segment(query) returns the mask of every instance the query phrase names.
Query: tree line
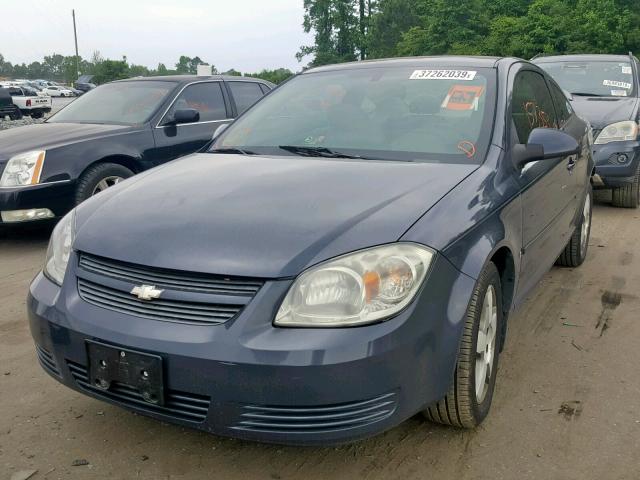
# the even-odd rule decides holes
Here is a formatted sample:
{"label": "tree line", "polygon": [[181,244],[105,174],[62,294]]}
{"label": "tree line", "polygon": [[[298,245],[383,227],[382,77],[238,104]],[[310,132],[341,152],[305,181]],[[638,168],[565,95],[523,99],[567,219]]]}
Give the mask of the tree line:
{"label": "tree line", "polygon": [[[90,59],[78,58],[78,70],[80,74],[93,75],[92,83],[100,84],[115,80],[130,78],[140,76],[152,76],[182,74],[196,74],[198,65],[207,63],[199,57],[180,56],[178,62],[171,68],[160,62],[155,69],[127,62],[126,56],[119,60],[105,59],[99,52],[95,52]],[[77,79],[76,68],[76,57],[57,54],[45,56],[43,60],[30,63],[14,64],[5,60],[4,56],[0,53],[0,77],[27,79],[43,79],[57,81],[70,84]],[[259,72],[243,74],[247,76],[258,77],[276,83],[280,83],[294,74],[288,69],[280,68],[271,70],[266,69]],[[216,68],[212,65],[212,73],[222,73],[230,75],[242,75],[242,73],[233,69],[226,72],[218,72]]]}
{"label": "tree line", "polygon": [[640,0],[355,0],[303,0],[305,13],[303,27],[306,32],[314,32],[314,44],[301,47],[297,55],[299,59],[310,58],[310,66],[364,59],[401,56],[454,54],[510,56],[530,58],[538,54],[593,53],[612,53],[623,54],[640,51]]}

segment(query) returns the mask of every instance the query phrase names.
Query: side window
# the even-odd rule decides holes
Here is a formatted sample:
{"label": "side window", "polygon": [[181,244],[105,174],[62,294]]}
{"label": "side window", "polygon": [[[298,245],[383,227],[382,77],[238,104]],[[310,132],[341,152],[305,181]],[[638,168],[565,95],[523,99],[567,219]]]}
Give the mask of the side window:
{"label": "side window", "polygon": [[558,118],[558,124],[559,128],[563,128],[569,120],[573,113],[573,110],[570,104],[563,91],[555,84],[550,82],[549,84],[554,103],[556,107],[556,111]]}
{"label": "side window", "polygon": [[537,128],[557,128],[558,124],[551,96],[543,76],[535,72],[529,71],[523,71],[517,75],[514,83],[512,101],[512,118],[517,134],[519,142],[524,144],[528,141],[531,131]]}
{"label": "side window", "polygon": [[263,93],[258,83],[252,82],[253,83],[246,82],[230,81],[228,83],[235,101],[238,112],[238,116],[263,96]]}
{"label": "side window", "polygon": [[166,118],[170,118],[176,110],[187,109],[196,109],[200,114],[200,122],[227,119],[227,114],[221,87],[220,82],[207,82],[203,83],[198,83],[187,86],[180,94],[167,113]]}
{"label": "side window", "polygon": [[265,95],[270,92],[270,88],[263,84],[259,84],[262,91]]}

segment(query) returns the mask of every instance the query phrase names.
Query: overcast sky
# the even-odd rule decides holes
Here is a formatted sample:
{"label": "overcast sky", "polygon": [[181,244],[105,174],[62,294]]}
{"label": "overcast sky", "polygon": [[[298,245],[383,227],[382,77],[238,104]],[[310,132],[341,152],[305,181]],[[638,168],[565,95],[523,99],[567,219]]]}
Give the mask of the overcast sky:
{"label": "overcast sky", "polygon": [[11,1],[2,0],[1,7],[3,20],[0,32],[0,52],[6,60],[15,63],[41,61],[44,56],[54,53],[73,56],[74,50],[71,10],[75,7],[78,32],[79,54],[88,59],[97,50],[106,58],[119,59],[125,54],[130,62],[155,68],[160,61],[171,69],[181,55],[196,56],[214,65],[220,72],[232,68],[244,72],[254,72],[266,68],[286,67],[296,71],[302,67],[294,57],[300,46],[310,42],[309,36],[303,33],[303,0],[46,0],[27,0]]}

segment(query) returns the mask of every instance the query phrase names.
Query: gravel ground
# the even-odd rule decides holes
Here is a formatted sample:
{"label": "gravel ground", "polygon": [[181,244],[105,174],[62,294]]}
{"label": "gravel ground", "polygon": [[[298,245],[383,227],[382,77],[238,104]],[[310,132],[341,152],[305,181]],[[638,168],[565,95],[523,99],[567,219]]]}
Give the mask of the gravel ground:
{"label": "gravel ground", "polygon": [[589,255],[584,265],[577,269],[554,268],[510,321],[506,348],[501,358],[493,409],[483,426],[471,432],[434,425],[417,416],[378,437],[335,448],[300,448],[272,446],[226,439],[155,421],[81,395],[55,382],[38,366],[25,312],[25,296],[30,281],[41,267],[51,228],[0,230],[0,480],[37,471],[31,479],[216,479],[233,480],[268,479],[297,480],[352,479],[561,480],[639,480],[640,472],[640,378],[638,374],[640,327],[640,254],[636,251],[640,230],[640,211],[616,209],[602,203],[596,206]]}

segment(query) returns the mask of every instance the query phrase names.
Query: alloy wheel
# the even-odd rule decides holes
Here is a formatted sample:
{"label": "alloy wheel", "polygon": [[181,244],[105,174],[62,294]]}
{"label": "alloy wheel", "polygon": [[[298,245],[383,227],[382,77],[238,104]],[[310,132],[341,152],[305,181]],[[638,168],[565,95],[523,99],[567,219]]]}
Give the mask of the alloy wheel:
{"label": "alloy wheel", "polygon": [[117,184],[125,178],[118,176],[110,176],[101,180],[95,187],[91,195],[95,195]]}
{"label": "alloy wheel", "polygon": [[477,336],[476,349],[475,376],[475,391],[478,404],[482,403],[489,389],[490,383],[493,373],[493,367],[496,345],[497,323],[497,306],[496,293],[493,285],[489,285],[485,293]]}
{"label": "alloy wheel", "polygon": [[584,205],[583,210],[583,220],[581,230],[581,236],[580,253],[581,257],[585,256],[587,247],[589,234],[590,230],[592,213],[591,210],[591,198],[590,194],[587,194]]}

